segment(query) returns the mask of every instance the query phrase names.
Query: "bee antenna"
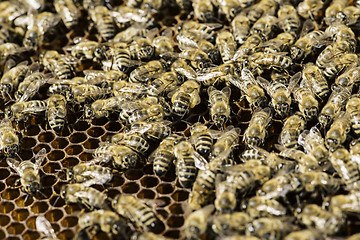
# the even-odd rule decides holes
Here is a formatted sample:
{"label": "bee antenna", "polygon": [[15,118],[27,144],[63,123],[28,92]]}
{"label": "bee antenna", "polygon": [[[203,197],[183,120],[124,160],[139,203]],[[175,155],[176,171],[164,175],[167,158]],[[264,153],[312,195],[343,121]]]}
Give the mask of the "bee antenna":
{"label": "bee antenna", "polygon": [[58,195],[56,200],[54,202],[53,206],[56,206],[56,204],[60,198],[60,195]]}
{"label": "bee antenna", "polygon": [[47,198],[48,198],[45,194],[40,191],[38,191],[39,194],[46,199]]}

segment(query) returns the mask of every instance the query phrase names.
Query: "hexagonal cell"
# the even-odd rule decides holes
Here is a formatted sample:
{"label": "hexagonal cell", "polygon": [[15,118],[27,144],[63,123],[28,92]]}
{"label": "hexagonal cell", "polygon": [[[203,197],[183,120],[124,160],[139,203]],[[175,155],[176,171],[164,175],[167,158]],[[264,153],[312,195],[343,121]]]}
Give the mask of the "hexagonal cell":
{"label": "hexagonal cell", "polygon": [[92,137],[99,137],[105,133],[103,132],[105,132],[103,128],[99,127],[93,127],[87,130],[87,134]]}
{"label": "hexagonal cell", "polygon": [[113,175],[113,177],[109,184],[110,187],[115,187],[120,186],[125,182],[124,178],[120,175]]}
{"label": "hexagonal cell", "polygon": [[11,220],[9,216],[1,214],[0,215],[0,226],[4,227],[5,226],[9,224]]}
{"label": "hexagonal cell", "polygon": [[29,229],[36,230],[36,220],[37,216],[33,216],[29,217],[26,221],[26,225]]}
{"label": "hexagonal cell", "polygon": [[78,218],[77,217],[69,216],[67,217],[65,217],[62,221],[61,219],[61,223],[60,223],[62,227],[67,228],[76,226],[78,222]]}
{"label": "hexagonal cell", "polygon": [[50,176],[45,176],[41,178],[41,185],[43,188],[50,187],[54,184],[56,183],[57,179],[57,177],[49,175]]}
{"label": "hexagonal cell", "polygon": [[43,167],[43,171],[46,173],[57,173],[61,168],[60,164],[56,162],[50,162],[46,163]]}
{"label": "hexagonal cell", "polygon": [[53,197],[49,199],[49,202],[51,206],[56,207],[61,207],[65,205],[65,203],[63,199],[58,195],[54,195]]}
{"label": "hexagonal cell", "polygon": [[15,200],[16,205],[21,208],[26,207],[30,205],[35,201],[33,200],[37,200],[33,197],[31,197],[27,194],[24,195]]}
{"label": "hexagonal cell", "polygon": [[93,119],[92,124],[95,125],[100,126],[104,126],[108,121],[108,119],[104,117],[100,118],[97,118]]}
{"label": "hexagonal cell", "polygon": [[90,126],[90,124],[88,122],[84,121],[78,121],[78,122],[74,124],[73,128],[75,129],[73,130],[79,131],[83,131],[87,130]]}
{"label": "hexagonal cell", "polygon": [[39,142],[48,143],[50,143],[53,139],[54,141],[55,137],[53,133],[51,132],[46,132],[39,134],[37,137]]}
{"label": "hexagonal cell", "polygon": [[180,231],[178,230],[169,230],[165,232],[164,235],[166,237],[175,239],[179,239],[180,235]]}
{"label": "hexagonal cell", "polygon": [[165,226],[164,223],[158,220],[156,223],[156,226],[154,230],[154,233],[159,234],[160,234],[165,230]]}
{"label": "hexagonal cell", "polygon": [[61,161],[63,167],[68,168],[70,168],[78,164],[79,162],[80,161],[76,158],[70,157],[65,158],[62,162]]}
{"label": "hexagonal cell", "polygon": [[167,219],[169,215],[169,213],[165,210],[161,209],[157,209],[156,211],[158,215],[160,215],[163,219]]}
{"label": "hexagonal cell", "polygon": [[6,179],[10,174],[10,171],[9,170],[4,168],[0,168],[0,180]]}
{"label": "hexagonal cell", "polygon": [[177,190],[170,196],[176,201],[183,201],[187,200],[189,193],[188,191],[181,190]]}
{"label": "hexagonal cell", "polygon": [[19,154],[21,160],[22,158],[23,162],[25,160],[30,160],[33,156],[33,151],[25,149],[23,149]]}
{"label": "hexagonal cell", "polygon": [[5,239],[5,235],[6,236],[4,231],[1,229],[0,230],[0,239]]}
{"label": "hexagonal cell", "polygon": [[105,125],[105,129],[108,131],[117,132],[121,130],[122,128],[122,124],[118,122],[110,122]]}
{"label": "hexagonal cell", "polygon": [[74,213],[79,212],[83,209],[82,208],[79,204],[72,203],[70,203],[65,206],[65,210],[66,214],[69,214],[70,215]]}
{"label": "hexagonal cell", "polygon": [[86,134],[85,133],[81,133],[79,132],[77,133],[73,133],[69,138],[70,142],[73,143],[79,143],[84,142],[87,138]]}
{"label": "hexagonal cell", "polygon": [[51,146],[54,148],[61,149],[65,148],[69,143],[66,138],[57,138],[51,142]]}
{"label": "hexagonal cell", "polygon": [[143,172],[141,170],[137,169],[130,169],[126,171],[124,175],[125,175],[126,179],[131,180],[135,180],[139,179],[143,176]]}
{"label": "hexagonal cell", "polygon": [[170,210],[172,214],[178,215],[179,213],[179,215],[184,213],[182,205],[177,203],[172,204],[170,207],[169,205],[169,210]]}
{"label": "hexagonal cell", "polygon": [[154,191],[146,189],[142,189],[137,195],[138,198],[141,199],[154,199],[156,195],[156,193]]}
{"label": "hexagonal cell", "polygon": [[38,201],[34,203],[31,207],[31,211],[34,213],[43,213],[47,211],[49,206],[48,205],[45,201]]}
{"label": "hexagonal cell", "polygon": [[18,189],[14,189],[8,188],[6,189],[1,193],[2,199],[11,200],[13,200],[20,196],[20,190]]}
{"label": "hexagonal cell", "polygon": [[12,223],[6,228],[8,233],[14,235],[18,235],[22,233],[25,230],[25,226],[24,225],[20,223],[14,223],[16,222]]}
{"label": "hexagonal cell", "polygon": [[10,176],[5,180],[7,181],[5,181],[7,186],[13,188],[17,187],[18,186],[16,185],[21,183],[17,181],[20,179],[19,175],[12,175]]}
{"label": "hexagonal cell", "polygon": [[169,197],[163,196],[164,197],[160,197],[155,200],[159,201],[159,206],[163,207],[169,205],[171,203],[171,199]]}
{"label": "hexagonal cell", "polygon": [[28,137],[24,137],[23,139],[22,137],[21,143],[21,147],[22,149],[27,148],[31,148],[35,146],[36,144],[36,140],[33,138]]}
{"label": "hexagonal cell", "polygon": [[81,161],[88,161],[92,159],[93,159],[93,155],[90,153],[84,152],[80,154],[79,157]]}
{"label": "hexagonal cell", "polygon": [[122,187],[122,191],[125,193],[137,193],[139,190],[139,185],[135,182],[129,182],[127,183]]}
{"label": "hexagonal cell", "polygon": [[143,187],[151,188],[157,186],[159,182],[158,178],[153,176],[146,176],[142,178],[140,182]]}
{"label": "hexagonal cell", "polygon": [[61,150],[55,150],[51,151],[50,154],[49,152],[47,156],[49,160],[50,161],[57,161],[61,160],[65,157],[65,153]]}
{"label": "hexagonal cell", "polygon": [[95,237],[94,235],[94,240],[109,240],[111,239],[109,235],[108,237],[108,234],[105,233],[100,231],[101,232],[96,233]]}
{"label": "hexagonal cell", "polygon": [[69,146],[65,149],[65,150],[68,155],[76,155],[80,154],[83,150],[83,147],[80,145],[71,145]]}
{"label": "hexagonal cell", "polygon": [[23,239],[30,240],[35,240],[40,238],[40,234],[36,231],[27,230],[23,235],[22,234]]}
{"label": "hexagonal cell", "polygon": [[168,226],[172,227],[173,228],[177,228],[181,227],[184,223],[184,218],[181,216],[170,216],[168,220],[167,221]]}
{"label": "hexagonal cell", "polygon": [[57,209],[53,210],[47,211],[45,215],[46,219],[50,221],[51,222],[56,222],[60,220],[63,216],[64,215],[62,211]]}
{"label": "hexagonal cell", "polygon": [[37,146],[33,148],[33,151],[29,151],[33,154],[34,152],[34,154],[39,152],[41,149],[45,148],[47,153],[50,152],[51,149],[49,145],[47,144],[38,144]]}
{"label": "hexagonal cell", "polygon": [[99,147],[100,140],[99,139],[89,138],[88,140],[83,143],[84,148],[89,149],[95,149]]}
{"label": "hexagonal cell", "polygon": [[145,174],[152,175],[154,174],[153,169],[153,164],[147,164],[147,165],[142,168],[144,169],[142,169]]}
{"label": "hexagonal cell", "polygon": [[115,189],[109,189],[106,193],[108,197],[112,199],[116,196],[120,194],[120,191],[119,191]]}
{"label": "hexagonal cell", "polygon": [[31,136],[36,136],[40,133],[40,129],[39,126],[35,125],[28,125],[28,126],[25,131],[26,135]]}
{"label": "hexagonal cell", "polygon": [[3,191],[6,187],[5,183],[1,182],[0,183],[0,192]]}
{"label": "hexagonal cell", "polygon": [[29,212],[27,209],[15,209],[11,214],[13,219],[16,221],[22,221],[26,220],[30,213]]}
{"label": "hexagonal cell", "polygon": [[60,238],[58,239],[72,239],[74,238],[74,234],[73,231],[69,230],[65,230],[61,232],[56,235]]}
{"label": "hexagonal cell", "polygon": [[2,201],[0,205],[0,213],[4,213],[6,214],[12,211],[15,207],[13,203],[11,202],[6,201]]}
{"label": "hexagonal cell", "polygon": [[162,183],[156,188],[156,191],[161,194],[169,194],[173,192],[174,190],[174,188],[172,184]]}

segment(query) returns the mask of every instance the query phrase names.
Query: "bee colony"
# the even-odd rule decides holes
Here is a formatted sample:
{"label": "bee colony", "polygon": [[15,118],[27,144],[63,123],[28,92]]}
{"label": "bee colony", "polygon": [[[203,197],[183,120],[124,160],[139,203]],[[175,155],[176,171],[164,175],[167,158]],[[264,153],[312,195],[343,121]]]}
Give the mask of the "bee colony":
{"label": "bee colony", "polygon": [[14,0],[0,2],[0,120],[0,239],[269,239],[360,239],[358,215],[360,211],[360,116],[358,36],[360,20],[360,1],[328,0],[323,1],[305,0],[129,0],[124,2],[115,0]]}

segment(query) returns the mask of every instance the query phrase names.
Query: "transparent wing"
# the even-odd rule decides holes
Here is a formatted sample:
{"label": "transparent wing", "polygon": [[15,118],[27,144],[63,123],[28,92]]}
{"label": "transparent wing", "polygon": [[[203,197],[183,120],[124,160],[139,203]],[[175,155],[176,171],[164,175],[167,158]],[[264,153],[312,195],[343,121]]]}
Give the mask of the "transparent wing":
{"label": "transparent wing", "polygon": [[204,157],[199,154],[199,153],[194,150],[193,154],[194,156],[195,162],[195,166],[199,169],[204,170],[208,169],[208,163]]}
{"label": "transparent wing", "polygon": [[298,83],[301,79],[301,72],[299,72],[297,73],[291,77],[291,79],[289,81],[288,89],[290,92],[296,87]]}
{"label": "transparent wing", "polygon": [[41,165],[47,154],[46,155],[46,150],[47,149],[43,148],[35,155],[35,164],[34,168],[36,172],[37,173]]}
{"label": "transparent wing", "polygon": [[10,167],[16,171],[19,175],[22,175],[22,171],[23,172],[19,165],[20,165],[20,162],[19,161],[12,158],[7,158],[6,160],[9,167]]}
{"label": "transparent wing", "polygon": [[36,219],[36,223],[35,223],[37,231],[41,234],[42,234],[50,239],[57,239],[57,237],[53,228],[52,227],[50,222],[43,216],[38,216]]}
{"label": "transparent wing", "polygon": [[258,76],[256,79],[256,82],[263,88],[267,91],[269,91],[270,83],[269,81],[262,77]]}

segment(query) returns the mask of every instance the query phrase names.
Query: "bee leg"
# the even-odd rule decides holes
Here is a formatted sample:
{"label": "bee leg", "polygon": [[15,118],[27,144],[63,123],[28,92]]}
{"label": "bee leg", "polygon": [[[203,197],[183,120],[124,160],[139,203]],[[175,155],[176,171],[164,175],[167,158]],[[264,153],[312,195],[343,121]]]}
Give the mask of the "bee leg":
{"label": "bee leg", "polygon": [[18,179],[15,181],[14,188],[18,188],[21,187],[21,183],[20,179]]}

